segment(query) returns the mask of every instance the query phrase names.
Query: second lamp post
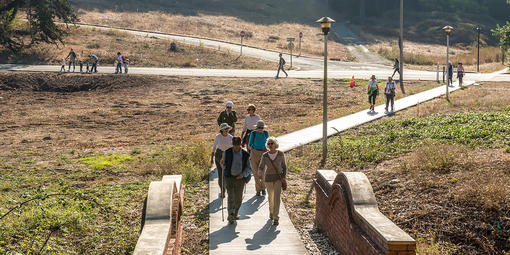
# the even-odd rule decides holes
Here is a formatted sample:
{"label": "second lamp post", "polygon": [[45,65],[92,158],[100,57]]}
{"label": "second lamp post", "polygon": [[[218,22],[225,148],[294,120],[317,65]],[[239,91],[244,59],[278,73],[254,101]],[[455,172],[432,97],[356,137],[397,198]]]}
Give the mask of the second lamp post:
{"label": "second lamp post", "polygon": [[327,37],[331,27],[331,24],[336,21],[328,17],[323,17],[315,22],[320,23],[322,31],[324,35],[324,77],[323,100],[323,141],[322,148],[323,146],[322,160],[321,164],[324,166],[326,164],[327,152],[327,123],[328,119],[327,114],[327,57],[328,53],[327,46]]}
{"label": "second lamp post", "polygon": [[449,59],[449,38],[450,34],[453,29],[451,26],[446,26],[442,28],[445,31],[446,35],[447,43],[446,41],[447,46],[446,63],[447,76],[446,89],[446,99],[449,100],[449,93],[450,79],[451,79],[449,70],[450,66]]}

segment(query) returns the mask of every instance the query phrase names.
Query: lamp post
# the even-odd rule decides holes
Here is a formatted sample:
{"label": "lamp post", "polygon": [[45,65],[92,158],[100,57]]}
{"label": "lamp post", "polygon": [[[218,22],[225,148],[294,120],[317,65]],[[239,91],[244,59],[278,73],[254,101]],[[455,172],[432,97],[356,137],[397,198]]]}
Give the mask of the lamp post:
{"label": "lamp post", "polygon": [[327,153],[327,119],[328,121],[327,112],[327,57],[328,53],[327,46],[327,38],[329,31],[331,27],[331,24],[336,21],[328,17],[323,17],[315,22],[320,23],[322,31],[324,35],[324,76],[323,99],[323,139],[322,148],[323,146],[322,161],[321,163],[323,167],[326,163]]}
{"label": "lamp post", "polygon": [[447,75],[446,92],[446,98],[449,102],[449,85],[450,80],[449,67],[449,38],[450,34],[453,29],[454,28],[450,26],[449,26],[442,27],[446,34],[447,43],[446,41],[447,46],[446,63],[447,71]]}
{"label": "lamp post", "polygon": [[480,31],[481,31],[480,27],[478,27],[476,28],[477,32],[477,72],[479,72],[480,58]]}

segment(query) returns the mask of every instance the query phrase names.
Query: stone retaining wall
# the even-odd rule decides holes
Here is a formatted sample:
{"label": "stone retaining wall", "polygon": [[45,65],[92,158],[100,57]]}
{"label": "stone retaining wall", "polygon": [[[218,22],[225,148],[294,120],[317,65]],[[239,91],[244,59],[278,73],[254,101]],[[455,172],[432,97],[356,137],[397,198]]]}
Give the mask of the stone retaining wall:
{"label": "stone retaining wall", "polygon": [[337,173],[331,170],[319,170],[316,175],[315,183],[316,199],[316,216],[315,221],[318,227],[328,235],[331,241],[341,254],[364,255],[378,254],[401,255],[415,255],[416,245],[414,240],[379,211],[375,198],[372,187],[365,174],[358,172],[345,172]]}

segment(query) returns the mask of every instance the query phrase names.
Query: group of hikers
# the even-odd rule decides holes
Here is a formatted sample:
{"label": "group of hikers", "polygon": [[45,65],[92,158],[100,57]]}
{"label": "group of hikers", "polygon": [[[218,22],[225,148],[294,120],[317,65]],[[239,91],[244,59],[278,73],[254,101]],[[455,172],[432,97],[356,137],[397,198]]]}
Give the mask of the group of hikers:
{"label": "group of hikers", "polygon": [[241,136],[235,136],[235,124],[238,119],[237,113],[233,108],[234,104],[230,101],[225,104],[226,109],[221,112],[217,120],[219,132],[215,137],[212,148],[211,163],[214,161],[218,175],[218,181],[220,188],[219,196],[223,199],[227,196],[228,223],[232,224],[240,218],[238,214],[242,203],[245,186],[253,176],[256,189],[256,196],[268,196],[269,210],[269,218],[275,226],[279,224],[279,216],[281,191],[287,188],[286,176],[287,170],[284,152],[278,150],[279,145],[277,139],[269,135],[266,124],[256,112],[256,107],[252,104],[248,105]]}
{"label": "group of hikers", "polygon": [[[93,73],[91,72],[97,73],[97,66],[99,61],[98,57],[94,54],[89,54],[87,59],[80,59],[79,61],[77,55],[72,48],[67,56],[67,57],[63,58],[61,62],[61,67],[60,72],[65,72],[66,63],[68,64],[68,68],[67,72],[71,72],[71,65],[73,68],[73,72],[75,72],[77,59],[80,70],[80,73]],[[124,68],[124,73],[128,73],[129,59],[125,58],[119,51],[115,60],[116,70],[115,74],[122,74],[122,68]],[[85,71],[83,70],[84,66],[87,67]]]}

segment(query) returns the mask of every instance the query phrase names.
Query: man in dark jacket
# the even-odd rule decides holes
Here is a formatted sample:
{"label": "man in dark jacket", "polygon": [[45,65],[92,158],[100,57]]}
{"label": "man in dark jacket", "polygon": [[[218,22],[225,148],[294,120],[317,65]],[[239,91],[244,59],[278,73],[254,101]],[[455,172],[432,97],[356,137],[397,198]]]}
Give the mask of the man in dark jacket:
{"label": "man in dark jacket", "polygon": [[249,153],[241,147],[242,138],[238,136],[232,138],[233,147],[226,150],[223,156],[224,176],[228,198],[228,220],[230,224],[232,224],[239,219],[238,212],[242,203],[243,195],[243,191],[246,183],[244,179],[250,177],[252,171],[249,162]]}
{"label": "man in dark jacket", "polygon": [[284,68],[284,66],[286,63],[286,62],[283,57],[281,52],[280,54],[279,52],[279,61],[277,74],[275,78],[278,79],[279,77],[280,70],[284,72],[286,76],[287,78],[288,76],[288,75]]}
{"label": "man in dark jacket", "polygon": [[219,126],[223,123],[227,123],[231,128],[229,132],[230,134],[234,136],[235,132],[235,124],[238,120],[237,116],[236,111],[232,110],[233,106],[233,103],[229,100],[226,104],[226,109],[220,113],[220,114],[217,120],[218,126]]}

